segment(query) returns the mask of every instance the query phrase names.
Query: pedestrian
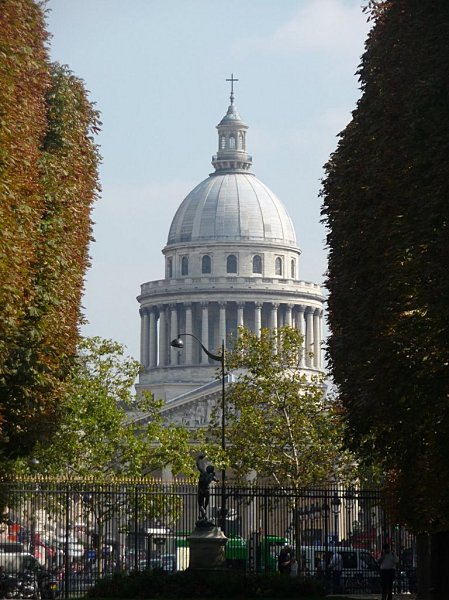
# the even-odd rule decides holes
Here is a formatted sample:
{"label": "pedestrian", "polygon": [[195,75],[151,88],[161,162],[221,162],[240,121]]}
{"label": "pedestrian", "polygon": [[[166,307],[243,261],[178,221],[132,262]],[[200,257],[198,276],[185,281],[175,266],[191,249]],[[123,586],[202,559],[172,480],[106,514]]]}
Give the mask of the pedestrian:
{"label": "pedestrian", "polygon": [[329,566],[332,572],[332,592],[335,594],[341,593],[341,576],[343,568],[343,559],[341,554],[335,549],[330,561]]}
{"label": "pedestrian", "polygon": [[298,562],[295,557],[292,557],[291,560],[290,570],[290,574],[293,578],[294,577],[298,576],[299,566]]}
{"label": "pedestrian", "polygon": [[398,558],[394,552],[390,548],[389,544],[385,543],[382,548],[382,552],[378,560],[380,571],[381,584],[382,600],[392,600],[393,584],[396,569],[398,562]]}
{"label": "pedestrian", "polygon": [[284,546],[281,550],[278,557],[278,569],[280,573],[285,574],[290,574],[291,570],[292,558],[291,548],[288,546]]}
{"label": "pedestrian", "polygon": [[7,574],[3,565],[0,565],[0,598],[6,598],[8,594],[8,578]]}

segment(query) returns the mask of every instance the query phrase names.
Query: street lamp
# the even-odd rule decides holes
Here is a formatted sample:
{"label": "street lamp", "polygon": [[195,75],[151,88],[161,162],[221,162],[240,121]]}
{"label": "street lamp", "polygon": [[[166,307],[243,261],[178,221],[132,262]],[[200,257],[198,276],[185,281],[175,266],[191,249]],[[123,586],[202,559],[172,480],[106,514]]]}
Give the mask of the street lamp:
{"label": "street lamp", "polygon": [[[209,358],[221,364],[221,380],[222,384],[221,389],[221,409],[222,413],[221,424],[221,447],[224,452],[226,448],[225,431],[226,422],[225,419],[225,355],[224,340],[222,340],[221,349],[221,354],[218,355],[211,352],[202,344],[201,340],[191,333],[179,333],[176,339],[172,340],[170,345],[175,348],[182,349],[184,348],[184,343],[181,337],[187,336],[195,339],[199,344],[201,348]],[[226,513],[226,502],[225,479],[225,468],[223,467],[221,471],[221,482],[222,486],[221,503],[221,529],[225,534]]]}
{"label": "street lamp", "polygon": [[338,543],[339,539],[338,517],[341,510],[341,501],[336,492],[335,492],[333,497],[331,501],[331,509],[334,515],[334,520],[335,532],[336,538],[335,543]]}
{"label": "street lamp", "polygon": [[345,497],[345,501],[347,513],[347,538],[349,542],[351,535],[351,520],[352,513],[355,503],[356,497],[356,493],[353,487],[349,487],[346,492]]}

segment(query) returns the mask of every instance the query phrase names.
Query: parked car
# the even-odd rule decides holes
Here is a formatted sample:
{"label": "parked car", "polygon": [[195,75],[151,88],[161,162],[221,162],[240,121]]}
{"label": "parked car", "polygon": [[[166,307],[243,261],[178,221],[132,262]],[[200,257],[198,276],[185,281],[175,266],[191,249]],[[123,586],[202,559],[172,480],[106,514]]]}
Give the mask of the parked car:
{"label": "parked car", "polygon": [[380,582],[379,567],[373,555],[367,550],[349,547],[317,546],[303,546],[297,556],[301,572],[305,571],[305,575],[312,575],[326,579],[329,575],[327,568],[330,558],[335,551],[341,555],[343,563],[343,568],[341,576],[341,585],[343,593],[370,593],[374,594],[380,592]]}
{"label": "parked car", "polygon": [[172,572],[176,571],[176,554],[166,554],[158,556],[140,560],[138,564],[139,566],[139,570],[152,569],[150,570],[157,569],[162,570],[166,572]]}
{"label": "parked car", "polygon": [[85,551],[84,544],[73,537],[70,537],[66,540],[65,536],[60,536],[62,537],[57,538],[57,544],[59,548],[63,551],[68,553],[68,557],[72,560],[82,558]]}

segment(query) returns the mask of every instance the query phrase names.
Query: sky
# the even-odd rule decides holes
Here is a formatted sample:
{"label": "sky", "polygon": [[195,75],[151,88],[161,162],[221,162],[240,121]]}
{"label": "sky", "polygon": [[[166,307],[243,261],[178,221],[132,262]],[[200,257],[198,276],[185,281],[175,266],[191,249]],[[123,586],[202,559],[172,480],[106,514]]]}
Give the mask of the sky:
{"label": "sky", "polygon": [[323,284],[326,268],[325,228],[320,222],[320,188],[326,162],[338,144],[338,134],[348,124],[360,93],[357,72],[369,28],[361,0],[126,0],[47,0],[47,28],[50,33],[50,58],[69,67],[84,82],[90,98],[101,114],[102,130],[96,139],[103,160],[99,170],[102,191],[93,211],[94,241],[90,247],[91,267],[86,276],[83,304],[86,321],[81,334],[112,339],[125,345],[128,354],[139,360],[140,320],[137,300],[141,283],[164,278],[163,250],[174,213],[187,194],[213,171],[211,158],[218,148],[217,126],[229,106],[231,73],[240,81],[234,83],[235,104],[243,120],[248,124],[247,148],[253,159],[252,172],[282,200],[293,222],[301,252],[300,279]]}

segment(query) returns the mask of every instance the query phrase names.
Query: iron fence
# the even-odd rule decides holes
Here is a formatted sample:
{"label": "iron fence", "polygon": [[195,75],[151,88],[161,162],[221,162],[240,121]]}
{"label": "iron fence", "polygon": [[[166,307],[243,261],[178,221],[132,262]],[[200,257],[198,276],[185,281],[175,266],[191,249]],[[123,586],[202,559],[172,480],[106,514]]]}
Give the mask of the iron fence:
{"label": "iron fence", "polygon": [[[35,590],[30,582],[30,597],[72,596],[86,591],[98,579],[116,572],[150,569],[161,569],[169,572],[186,569],[189,564],[189,538],[198,517],[196,485],[177,482],[119,482],[110,484],[33,480],[0,484],[0,497],[3,514],[0,526],[0,565],[9,576],[0,581],[0,587],[19,585],[25,572],[34,574]],[[384,543],[391,543],[399,557],[398,576],[395,583],[397,592],[413,592],[416,588],[416,539],[403,527],[389,520],[383,496],[377,491],[346,489],[339,486],[298,491],[267,487],[226,485],[226,512],[224,523],[228,540],[225,549],[226,561],[228,568],[259,572],[276,572],[279,552],[286,545],[291,546],[299,576],[319,578],[328,589],[332,589],[331,557],[337,551],[342,558],[341,591],[348,593],[378,592],[380,579],[376,560]],[[219,526],[223,524],[221,486],[217,485],[211,493],[207,516]]]}

